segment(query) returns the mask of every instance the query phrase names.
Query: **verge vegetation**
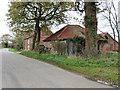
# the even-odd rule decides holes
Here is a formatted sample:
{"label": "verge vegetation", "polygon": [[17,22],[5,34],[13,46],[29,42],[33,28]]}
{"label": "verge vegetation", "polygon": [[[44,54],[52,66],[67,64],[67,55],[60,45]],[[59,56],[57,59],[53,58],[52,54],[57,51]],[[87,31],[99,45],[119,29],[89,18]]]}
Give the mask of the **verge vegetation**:
{"label": "verge vegetation", "polygon": [[94,80],[100,80],[108,82],[111,85],[116,85],[118,81],[118,54],[116,53],[109,53],[101,55],[100,55],[97,57],[87,58],[83,58],[79,56],[78,57],[72,56],[67,56],[63,55],[63,56],[58,55],[46,54],[39,54],[34,52],[28,51],[24,51],[19,54],[21,54],[27,56],[43,61],[51,63],[65,69],[77,72],[79,72],[88,78]]}
{"label": "verge vegetation", "polygon": [[18,50],[11,48],[9,48],[9,51],[13,52],[17,52],[15,53],[20,52]]}

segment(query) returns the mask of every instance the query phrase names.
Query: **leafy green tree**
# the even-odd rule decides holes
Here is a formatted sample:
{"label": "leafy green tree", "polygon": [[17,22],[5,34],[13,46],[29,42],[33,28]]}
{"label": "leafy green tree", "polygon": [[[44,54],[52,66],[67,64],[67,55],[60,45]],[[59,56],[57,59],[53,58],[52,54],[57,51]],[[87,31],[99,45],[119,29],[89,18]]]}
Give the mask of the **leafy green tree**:
{"label": "leafy green tree", "polygon": [[31,26],[31,27],[35,26],[35,31],[33,28],[34,33],[33,44],[33,50],[35,47],[35,43],[36,37],[38,37],[37,40],[37,47],[36,45],[37,49],[39,47],[40,39],[40,32],[43,24],[44,26],[53,25],[55,23],[59,23],[59,24],[64,22],[65,21],[65,17],[66,17],[64,12],[69,11],[67,10],[71,10],[72,6],[69,5],[73,5],[73,3],[67,2],[54,2],[56,3],[52,2],[11,2],[9,11],[8,12],[8,18],[10,26],[15,27],[19,27],[17,26],[24,28],[26,27],[24,26]]}
{"label": "leafy green tree", "polygon": [[25,32],[21,32],[19,31],[21,30],[17,31],[13,34],[14,36],[14,38],[12,42],[13,44],[13,48],[17,49],[18,50],[24,49],[25,46],[24,39],[25,38],[27,34]]}
{"label": "leafy green tree", "polygon": [[1,38],[0,38],[2,43],[2,47],[7,48],[9,47],[9,42],[10,44],[13,37],[9,34],[4,34],[4,36],[3,34]]}

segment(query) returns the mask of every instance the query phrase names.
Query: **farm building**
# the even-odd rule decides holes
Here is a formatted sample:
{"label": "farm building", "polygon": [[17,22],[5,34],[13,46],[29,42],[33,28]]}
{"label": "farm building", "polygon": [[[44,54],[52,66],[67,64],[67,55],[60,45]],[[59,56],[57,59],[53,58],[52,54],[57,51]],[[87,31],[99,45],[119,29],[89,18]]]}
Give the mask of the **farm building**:
{"label": "farm building", "polygon": [[[69,54],[75,54],[76,56],[77,52],[82,52],[84,50],[85,46],[85,42],[83,41],[82,43],[78,43],[74,42],[75,41],[70,39],[73,38],[77,36],[79,37],[83,37],[85,40],[85,28],[82,27],[78,25],[68,25],[64,27],[55,33],[50,36],[44,40],[44,42],[48,42],[55,43],[58,39],[61,43],[64,42],[64,45],[61,46],[64,48],[61,48],[61,53],[66,52]],[[101,53],[110,52],[117,50],[118,50],[118,42],[111,37],[110,34],[106,33],[102,33],[97,35],[101,37],[100,38],[98,41],[98,49]],[[116,49],[115,50],[114,45],[116,45]],[[58,51],[60,52],[59,48]],[[59,44],[58,46],[60,47]]]}
{"label": "farm building", "polygon": [[[66,26],[62,28],[58,31],[55,33],[53,35],[51,31],[49,34],[44,33],[46,32],[41,31],[40,46],[41,46],[45,47],[50,48],[50,53],[54,54],[58,53],[62,54],[66,54],[66,53],[70,55],[71,54],[77,55],[78,51],[80,53],[82,53],[85,47],[85,28],[82,27],[78,25],[66,25]],[[117,51],[118,49],[118,42],[111,37],[110,34],[106,33],[105,33],[98,34],[98,37],[100,37],[98,41],[97,40],[98,44],[98,49],[101,53],[110,52]],[[32,42],[34,33],[33,31],[29,36],[25,38],[25,50],[30,50],[32,46]],[[76,38],[78,38],[76,39],[80,42],[77,42],[73,39]],[[115,44],[116,48],[114,46]]]}
{"label": "farm building", "polygon": [[[102,34],[98,34],[102,36],[102,40],[101,38],[98,42],[100,42],[101,43],[99,47],[98,48],[107,52],[119,51],[118,50],[119,45],[117,41],[113,39],[113,38],[110,34],[106,33],[100,33]],[[99,44],[98,43],[98,45],[99,45]]]}
{"label": "farm building", "polygon": [[[25,43],[25,50],[31,50],[32,49],[33,39],[34,32],[33,32],[24,39]],[[49,36],[53,34],[52,32],[47,33],[42,31],[41,32],[40,43],[40,47],[49,47],[46,45],[50,45],[48,43],[46,44],[47,43],[42,41],[47,38]]]}
{"label": "farm building", "polygon": [[[62,54],[62,53],[65,54],[65,53],[70,54],[75,54],[76,56],[77,52],[81,52],[82,49],[83,51],[84,46],[84,41],[82,46],[80,46],[82,45],[75,42],[73,40],[69,40],[76,36],[85,38],[85,34],[84,36],[85,32],[85,29],[82,27],[78,25],[68,25],[64,27],[55,33],[50,36],[43,41],[46,42],[51,42],[53,47],[49,47],[53,49],[51,49],[53,54],[54,53],[56,53],[52,51],[58,51],[56,52]],[[79,46],[83,47],[78,50],[77,47],[78,49],[78,47]],[[57,44],[55,47],[55,42]],[[54,48],[57,47],[57,50]],[[56,41],[59,40],[61,41]]]}

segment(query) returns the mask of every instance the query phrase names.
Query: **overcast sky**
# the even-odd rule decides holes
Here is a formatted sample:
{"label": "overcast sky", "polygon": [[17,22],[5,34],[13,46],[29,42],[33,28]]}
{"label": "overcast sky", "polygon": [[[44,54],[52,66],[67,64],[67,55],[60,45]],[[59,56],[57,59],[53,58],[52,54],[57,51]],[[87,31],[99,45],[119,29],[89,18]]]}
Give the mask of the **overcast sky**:
{"label": "overcast sky", "polygon": [[[0,37],[4,34],[13,34],[9,31],[9,27],[7,26],[6,19],[8,17],[5,16],[7,12],[8,8],[8,1],[10,0],[1,0],[0,5]],[[112,29],[111,31],[110,27],[106,27],[105,24],[108,23],[105,19],[105,21],[101,20],[101,18],[98,18],[98,23],[99,21],[98,26],[99,24],[98,28],[103,32],[107,32],[112,33]],[[51,29],[54,33],[55,32],[64,26],[66,25],[64,24],[62,25],[61,25],[55,28]],[[74,20],[72,19],[70,20],[71,24],[75,24],[82,25],[80,24]],[[76,13],[72,14],[74,13],[69,13],[70,16],[74,16],[73,15],[76,17],[81,17]],[[98,33],[100,33],[99,30]],[[116,5],[117,7],[117,4]]]}
{"label": "overcast sky", "polygon": [[6,16],[5,16],[7,12],[8,8],[8,0],[1,0],[0,3],[0,36],[2,36],[4,34],[10,34],[9,29],[7,25],[5,19],[6,21]]}

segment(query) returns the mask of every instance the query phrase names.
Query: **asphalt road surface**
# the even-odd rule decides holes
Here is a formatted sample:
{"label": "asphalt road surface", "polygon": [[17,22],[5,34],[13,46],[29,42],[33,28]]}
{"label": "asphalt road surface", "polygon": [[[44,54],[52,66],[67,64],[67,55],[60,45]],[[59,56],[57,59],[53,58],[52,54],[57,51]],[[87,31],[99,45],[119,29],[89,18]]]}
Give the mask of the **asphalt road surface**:
{"label": "asphalt road surface", "polygon": [[46,63],[33,59],[27,57],[11,52],[8,51],[8,49],[0,49],[0,56],[2,52],[2,88],[112,88],[109,86],[103,85],[99,83],[89,80],[81,76],[65,70],[50,64]]}

